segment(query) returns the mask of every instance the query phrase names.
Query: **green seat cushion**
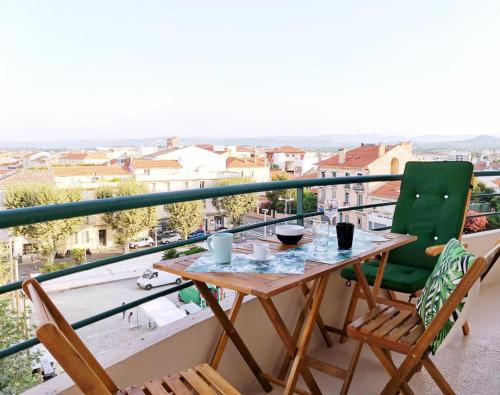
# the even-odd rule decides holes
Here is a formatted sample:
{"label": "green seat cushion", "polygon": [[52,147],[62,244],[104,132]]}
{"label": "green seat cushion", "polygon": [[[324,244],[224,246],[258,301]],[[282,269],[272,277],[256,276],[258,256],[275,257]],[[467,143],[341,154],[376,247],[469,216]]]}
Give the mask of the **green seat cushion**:
{"label": "green seat cushion", "polygon": [[[427,280],[431,273],[431,271],[429,270],[401,265],[388,262],[384,272],[384,276],[382,282],[381,287],[399,292],[412,294],[423,288]],[[361,264],[361,267],[370,285],[373,285],[377,274],[379,262],[374,260]],[[357,281],[357,277],[354,270],[353,266],[348,266],[341,270],[341,277],[350,280]]]}
{"label": "green seat cushion", "polygon": [[[455,239],[451,239],[446,245],[443,251],[440,255],[437,263],[433,271],[425,285],[420,296],[417,301],[416,309],[421,318],[426,328],[428,328],[436,316],[460,282],[476,258],[465,249],[459,241]],[[430,351],[434,354],[450,331],[456,321],[458,320],[464,306],[464,301],[461,301],[453,313],[446,322],[430,345]]]}

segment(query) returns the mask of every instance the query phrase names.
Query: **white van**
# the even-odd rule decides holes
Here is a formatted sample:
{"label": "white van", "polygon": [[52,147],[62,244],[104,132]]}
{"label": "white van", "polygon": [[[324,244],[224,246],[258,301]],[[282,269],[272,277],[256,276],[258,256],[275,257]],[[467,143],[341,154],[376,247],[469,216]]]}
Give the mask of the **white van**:
{"label": "white van", "polygon": [[144,289],[149,290],[155,287],[170,284],[181,284],[181,278],[175,275],[162,271],[150,268],[144,272],[142,276],[138,278],[137,283],[138,286]]}

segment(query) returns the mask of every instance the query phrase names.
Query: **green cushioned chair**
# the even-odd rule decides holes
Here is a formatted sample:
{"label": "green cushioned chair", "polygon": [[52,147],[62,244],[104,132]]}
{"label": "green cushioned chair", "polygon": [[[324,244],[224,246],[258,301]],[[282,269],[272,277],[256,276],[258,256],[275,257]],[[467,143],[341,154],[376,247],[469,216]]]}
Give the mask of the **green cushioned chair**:
{"label": "green cushioned chair", "polygon": [[[397,248],[390,252],[381,285],[383,289],[414,295],[423,288],[436,263],[438,258],[426,255],[425,251],[427,247],[446,244],[451,238],[461,238],[466,212],[468,208],[473,179],[473,165],[469,162],[446,162],[408,162],[405,167],[398,200],[395,208],[391,232],[414,235],[419,238],[413,243]],[[378,267],[378,261],[371,261],[361,265],[370,285],[374,284]],[[356,283],[344,328],[352,321],[357,301],[360,295],[359,284]],[[353,267],[345,267],[341,272],[343,278],[353,281],[357,280]]]}

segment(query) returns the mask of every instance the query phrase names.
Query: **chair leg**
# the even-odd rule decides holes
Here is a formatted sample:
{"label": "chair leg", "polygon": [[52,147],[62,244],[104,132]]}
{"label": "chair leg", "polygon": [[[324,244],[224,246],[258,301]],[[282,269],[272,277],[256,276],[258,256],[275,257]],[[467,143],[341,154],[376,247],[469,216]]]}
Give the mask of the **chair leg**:
{"label": "chair leg", "polygon": [[378,347],[373,345],[369,345],[372,350],[376,356],[382,364],[391,377],[391,382],[396,378],[399,384],[395,392],[389,392],[385,395],[392,394],[396,394],[399,388],[403,394],[408,395],[415,395],[414,393],[406,381],[406,377],[397,377],[398,373],[398,369],[397,368],[392,361],[392,359],[388,351],[386,351]]}
{"label": "chair leg", "polygon": [[[359,282],[356,281],[354,287],[351,297],[349,305],[344,322],[343,327],[342,329],[345,334],[347,330],[347,327],[353,320],[357,305],[358,299],[359,301],[360,286]],[[343,335],[340,338],[339,343],[343,343],[347,340],[347,336]]]}
{"label": "chair leg", "polygon": [[433,363],[427,355],[421,360],[424,366],[431,376],[442,392],[443,394],[448,395],[454,395],[455,393],[449,384],[438,369]]}
{"label": "chair leg", "polygon": [[462,331],[464,335],[464,336],[468,336],[470,331],[469,326],[467,321],[463,324],[462,329]]}
{"label": "chair leg", "polygon": [[359,341],[353,353],[346,376],[345,376],[343,384],[340,393],[340,395],[346,395],[348,392],[357,364],[362,350],[363,344],[363,342]]}

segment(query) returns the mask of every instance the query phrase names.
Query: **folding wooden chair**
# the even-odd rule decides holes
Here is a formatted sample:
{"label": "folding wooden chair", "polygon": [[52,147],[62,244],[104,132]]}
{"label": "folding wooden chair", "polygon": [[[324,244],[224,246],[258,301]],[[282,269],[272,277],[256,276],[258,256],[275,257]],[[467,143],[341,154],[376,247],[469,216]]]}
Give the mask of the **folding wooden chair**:
{"label": "folding wooden chair", "polygon": [[[462,323],[466,320],[467,314],[464,310],[473,306],[474,302],[470,294],[477,296],[482,274],[486,273],[493,265],[498,257],[500,249],[500,242],[484,257],[477,258],[446,301],[431,323],[426,329],[418,313],[413,309],[407,310],[387,305],[379,305],[347,327],[348,336],[369,346],[391,377],[391,378],[381,393],[385,395],[395,394],[401,391],[406,394],[414,394],[407,382],[423,365],[444,394],[454,394],[453,390],[429,357],[429,346],[455,310],[465,297],[469,299],[461,315]],[[394,364],[390,355],[390,351],[406,354],[406,358],[398,369]],[[460,330],[461,324],[457,320],[445,340],[449,340],[455,331]],[[430,248],[426,251],[431,255],[438,252],[439,248]],[[353,369],[357,363],[355,359]]]}
{"label": "folding wooden chair", "polygon": [[[396,298],[395,292],[409,294],[410,299],[418,295],[425,284],[437,261],[437,257],[426,255],[425,251],[429,246],[443,245],[453,238],[461,238],[471,195],[473,180],[473,165],[469,162],[408,162],[405,167],[398,200],[395,209],[391,232],[412,234],[418,237],[417,241],[395,249],[388,254],[383,255],[380,260],[372,260],[364,263],[361,267],[370,285],[387,292],[387,298],[377,298],[380,303],[401,307],[409,303]],[[353,266],[349,266],[341,270],[341,276],[349,281],[355,281],[352,295],[343,326],[344,332],[349,323],[353,321],[358,300],[364,297]],[[383,274],[380,284],[374,284],[380,270]],[[468,327],[465,321],[463,329],[464,334],[468,335]],[[341,342],[346,339],[342,335]]]}
{"label": "folding wooden chair", "polygon": [[121,390],[91,353],[50,299],[38,282],[34,279],[28,279],[23,284],[23,290],[33,303],[34,312],[37,316],[38,324],[36,335],[40,341],[54,357],[83,393],[93,395],[116,394],[144,395],[163,394],[176,394],[189,395],[193,394],[212,395],[222,394],[235,395],[240,393],[233,387],[220,375],[207,364],[201,364],[192,369],[186,369],[177,374],[168,374],[159,379],[149,380],[142,384],[129,387]]}

